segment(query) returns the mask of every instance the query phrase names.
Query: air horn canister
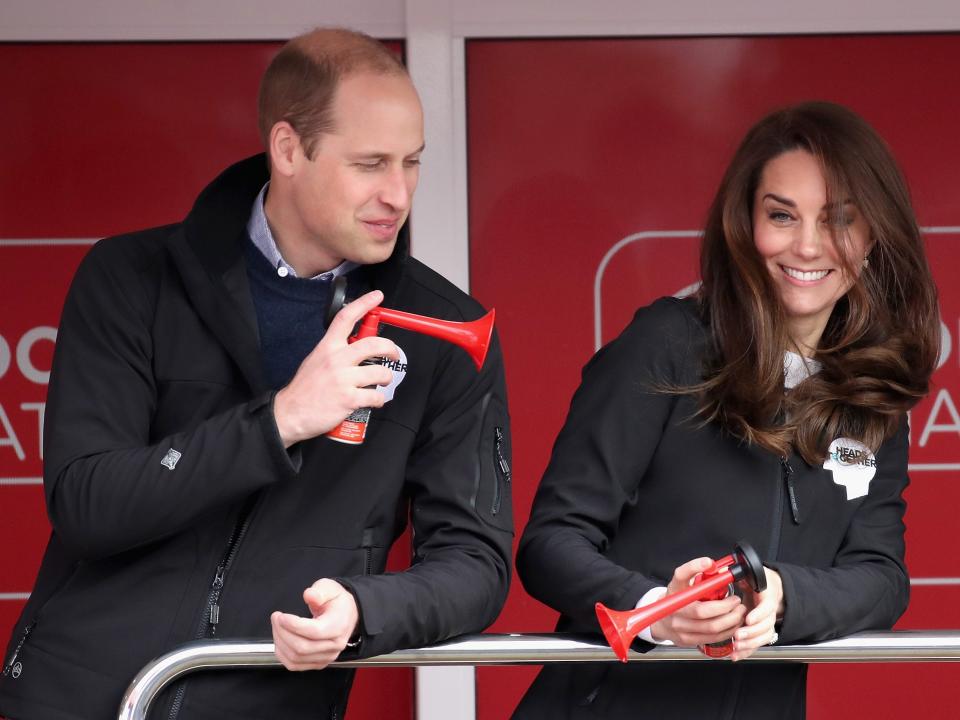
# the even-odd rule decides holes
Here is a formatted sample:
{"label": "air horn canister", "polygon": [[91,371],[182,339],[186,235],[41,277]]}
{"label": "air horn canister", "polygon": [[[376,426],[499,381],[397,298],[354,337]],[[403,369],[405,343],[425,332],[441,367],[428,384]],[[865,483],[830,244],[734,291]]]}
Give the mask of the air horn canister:
{"label": "air horn canister", "polygon": [[[766,589],[765,569],[756,551],[747,542],[739,542],[733,553],[713,562],[712,566],[698,575],[688,589],[667,595],[657,602],[629,611],[614,611],[597,602],[595,608],[599,623],[607,642],[622,662],[627,662],[628,652],[631,643],[642,630],[665,617],[696,601],[722,599],[735,590],[735,585],[744,585],[759,593]],[[725,657],[733,652],[732,640],[699,647],[702,653],[710,657]]]}
{"label": "air horn canister", "polygon": [[[479,371],[482,367],[490,344],[494,323],[495,311],[491,310],[484,316],[472,322],[447,321],[381,307],[369,311],[361,320],[359,330],[347,340],[351,343],[363,338],[377,335],[381,325],[390,325],[433,337],[458,345],[468,353]],[[362,444],[364,440],[371,412],[371,408],[359,408],[326,434],[328,438],[348,444]],[[341,276],[335,281],[333,296],[327,322],[344,306],[346,285],[345,279]],[[378,358],[369,358],[361,364],[378,364]]]}

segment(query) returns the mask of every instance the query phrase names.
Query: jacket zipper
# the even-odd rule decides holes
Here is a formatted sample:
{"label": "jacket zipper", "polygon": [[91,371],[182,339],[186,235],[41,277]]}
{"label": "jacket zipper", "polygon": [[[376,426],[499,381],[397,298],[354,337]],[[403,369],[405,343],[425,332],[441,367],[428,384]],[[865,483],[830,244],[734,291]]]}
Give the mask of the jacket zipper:
{"label": "jacket zipper", "polygon": [[244,508],[240,518],[235,526],[223,557],[214,577],[208,598],[208,610],[206,618],[207,628],[202,621],[199,631],[201,639],[205,633],[211,638],[215,637],[220,615],[220,600],[225,581],[226,572],[229,570],[241,544],[249,525],[254,502],[250,501]]}
{"label": "jacket zipper", "polygon": [[69,573],[57,583],[54,589],[34,612],[32,619],[24,629],[9,661],[4,667],[0,676],[6,677],[13,672],[20,652],[26,642],[28,637],[37,625],[43,611],[50,599],[57,595],[74,576],[80,566],[75,564]]}
{"label": "jacket zipper", "polygon": [[[766,561],[774,561],[778,556],[781,532],[783,521],[784,505],[781,487],[786,487],[794,523],[799,524],[799,508],[797,504],[792,478],[794,472],[786,456],[780,456],[777,471],[778,477],[775,486],[773,516],[774,520],[772,530],[769,550]],[[731,681],[731,692],[726,696],[736,698],[728,712],[724,712],[725,720],[733,720],[741,693],[742,676],[736,672]]]}
{"label": "jacket zipper", "polygon": [[[194,638],[196,640],[215,637],[220,617],[220,601],[227,573],[234,559],[249,525],[256,499],[254,496],[245,504],[235,524],[220,563],[217,568],[207,596],[207,602],[204,613]],[[168,720],[173,720],[178,716],[183,702],[186,686],[185,681],[179,688],[172,704]]]}
{"label": "jacket zipper", "polygon": [[38,620],[33,620],[24,628],[19,641],[14,650],[7,664],[4,668],[2,674],[3,678],[9,675],[16,664],[19,653],[28,637],[36,625]]}
{"label": "jacket zipper", "polygon": [[[502,447],[504,439],[504,435],[500,427],[495,427],[495,463],[498,465],[500,473],[503,477],[505,484],[509,485],[511,481],[511,471],[509,465],[504,457]],[[491,510],[493,515],[498,514],[501,508],[503,494],[498,476],[495,486],[493,504]]]}
{"label": "jacket zipper", "polygon": [[792,519],[794,524],[800,525],[800,511],[794,484],[793,479],[794,471],[786,457],[781,457],[782,473],[787,492],[790,506]]}
{"label": "jacket zipper", "polygon": [[775,489],[773,494],[774,500],[773,516],[774,520],[771,532],[771,537],[769,551],[766,559],[770,561],[776,559],[779,549],[780,537],[783,519],[783,507],[782,488],[785,458],[781,458],[777,468],[778,477],[774,487]]}
{"label": "jacket zipper", "polygon": [[369,528],[364,530],[361,546],[364,551],[364,575],[371,575],[373,572],[373,548],[374,544],[373,529]]}
{"label": "jacket zipper", "polygon": [[217,569],[208,597],[208,610],[207,615],[208,631],[207,635],[211,638],[215,637],[220,613],[219,599],[222,592],[226,570],[225,565],[220,565]]}

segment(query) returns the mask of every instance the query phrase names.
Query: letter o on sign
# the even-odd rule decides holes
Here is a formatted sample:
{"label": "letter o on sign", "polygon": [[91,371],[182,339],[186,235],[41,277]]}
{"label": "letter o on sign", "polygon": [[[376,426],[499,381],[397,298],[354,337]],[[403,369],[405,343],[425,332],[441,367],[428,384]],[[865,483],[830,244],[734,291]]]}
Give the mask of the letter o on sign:
{"label": "letter o on sign", "polygon": [[[48,340],[55,343],[57,335],[56,328],[45,326],[37,326],[24,334],[17,345],[16,354],[16,359],[18,367],[25,378],[37,384],[48,384],[50,372],[37,369],[31,362],[30,353],[34,344],[42,340]],[[6,353],[9,355],[9,348]]]}
{"label": "letter o on sign", "polygon": [[[937,369],[941,368],[949,358],[952,348],[952,339],[949,329],[945,323],[941,320],[941,347],[937,365]],[[2,372],[0,372],[0,376],[2,376]]]}
{"label": "letter o on sign", "polygon": [[0,378],[3,378],[9,368],[11,358],[9,345],[3,336],[0,336]]}

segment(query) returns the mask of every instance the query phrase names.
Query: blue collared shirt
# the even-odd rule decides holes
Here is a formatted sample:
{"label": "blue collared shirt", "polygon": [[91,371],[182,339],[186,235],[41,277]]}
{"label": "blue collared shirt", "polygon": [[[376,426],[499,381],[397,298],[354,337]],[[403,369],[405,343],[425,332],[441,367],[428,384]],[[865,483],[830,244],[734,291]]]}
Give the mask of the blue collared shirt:
{"label": "blue collared shirt", "polygon": [[[276,270],[279,277],[298,277],[293,267],[286,262],[280,253],[266,217],[264,207],[264,201],[269,182],[263,186],[254,203],[250,217],[247,224],[247,231],[253,243],[257,248]],[[308,279],[314,280],[331,281],[337,277],[347,273],[356,268],[359,264],[349,261],[345,261],[333,269]]]}

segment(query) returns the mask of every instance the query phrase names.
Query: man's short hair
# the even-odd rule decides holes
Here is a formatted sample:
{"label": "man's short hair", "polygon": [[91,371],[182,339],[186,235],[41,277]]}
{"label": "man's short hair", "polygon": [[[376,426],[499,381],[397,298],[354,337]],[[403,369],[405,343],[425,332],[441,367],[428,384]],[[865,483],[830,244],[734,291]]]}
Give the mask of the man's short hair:
{"label": "man's short hair", "polygon": [[399,58],[379,41],[363,33],[342,28],[320,28],[288,41],[270,63],[261,81],[258,102],[258,122],[261,138],[268,153],[270,132],[278,121],[287,121],[298,134],[307,158],[312,160],[319,134],[333,130],[333,99],[340,80],[353,73],[366,72],[377,74],[408,74]]}

